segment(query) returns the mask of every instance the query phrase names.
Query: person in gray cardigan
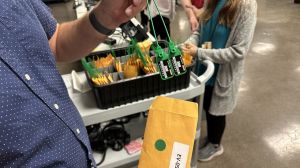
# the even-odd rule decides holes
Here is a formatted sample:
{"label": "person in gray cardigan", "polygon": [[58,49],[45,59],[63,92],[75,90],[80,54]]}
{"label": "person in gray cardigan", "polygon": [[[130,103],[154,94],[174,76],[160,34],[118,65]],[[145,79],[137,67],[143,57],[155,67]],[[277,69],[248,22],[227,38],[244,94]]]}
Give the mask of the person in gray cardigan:
{"label": "person in gray cardigan", "polygon": [[[205,90],[204,101],[204,110],[206,111],[207,121],[208,143],[199,152],[199,156],[198,160],[203,161],[209,161],[214,157],[223,154],[223,148],[221,144],[221,139],[225,129],[225,116],[233,112],[233,110],[236,105],[238,91],[244,68],[245,59],[253,38],[256,24],[257,10],[257,4],[255,0],[210,0],[204,12],[199,18],[201,23],[199,26],[198,31],[194,32],[191,36],[182,46],[182,51],[191,55],[201,60],[211,60],[215,65],[215,72],[212,77],[207,83]],[[198,71],[203,71],[203,67],[197,66],[197,73],[202,73]]]}

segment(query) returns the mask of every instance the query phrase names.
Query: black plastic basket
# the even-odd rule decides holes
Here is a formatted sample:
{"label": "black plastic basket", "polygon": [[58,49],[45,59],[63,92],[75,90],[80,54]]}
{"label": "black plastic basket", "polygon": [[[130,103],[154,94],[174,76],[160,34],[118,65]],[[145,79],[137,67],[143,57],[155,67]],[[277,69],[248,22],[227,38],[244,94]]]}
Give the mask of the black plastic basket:
{"label": "black plastic basket", "polygon": [[[190,82],[190,73],[195,63],[194,62],[189,66],[187,68],[187,72],[180,76],[175,76],[171,79],[167,80],[162,80],[159,73],[155,73],[136,77],[137,78],[126,79],[112,83],[108,85],[100,86],[95,85],[90,79],[87,74],[88,81],[94,93],[96,100],[97,106],[102,109],[105,109],[133,102],[139,100],[141,100],[159,95],[183,89],[188,87]],[[88,61],[96,55],[102,57],[112,52],[108,49],[107,51],[97,52],[90,55],[85,58]],[[126,48],[114,49],[117,58],[118,57],[126,55]],[[160,41],[160,46],[164,48],[167,47],[167,43],[163,41]]]}

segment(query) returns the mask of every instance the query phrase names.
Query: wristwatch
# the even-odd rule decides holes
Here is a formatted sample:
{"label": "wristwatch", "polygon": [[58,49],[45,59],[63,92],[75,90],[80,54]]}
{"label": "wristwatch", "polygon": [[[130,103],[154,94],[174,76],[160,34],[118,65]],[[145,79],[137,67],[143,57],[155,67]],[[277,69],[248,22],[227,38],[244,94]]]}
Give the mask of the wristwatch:
{"label": "wristwatch", "polygon": [[89,14],[89,18],[90,22],[96,31],[100,33],[108,36],[114,33],[115,31],[115,29],[111,30],[113,29],[109,29],[102,25],[97,19],[93,11],[93,9]]}

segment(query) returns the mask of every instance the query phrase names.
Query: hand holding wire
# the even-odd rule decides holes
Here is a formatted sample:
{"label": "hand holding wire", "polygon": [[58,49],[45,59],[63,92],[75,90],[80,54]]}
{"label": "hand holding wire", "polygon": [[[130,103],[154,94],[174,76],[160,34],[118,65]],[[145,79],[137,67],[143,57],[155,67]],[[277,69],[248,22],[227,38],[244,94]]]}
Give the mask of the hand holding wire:
{"label": "hand holding wire", "polygon": [[102,0],[97,4],[93,10],[96,16],[97,20],[110,29],[114,29],[124,23],[128,21],[136,15],[141,11],[143,10],[146,4],[146,0]]}

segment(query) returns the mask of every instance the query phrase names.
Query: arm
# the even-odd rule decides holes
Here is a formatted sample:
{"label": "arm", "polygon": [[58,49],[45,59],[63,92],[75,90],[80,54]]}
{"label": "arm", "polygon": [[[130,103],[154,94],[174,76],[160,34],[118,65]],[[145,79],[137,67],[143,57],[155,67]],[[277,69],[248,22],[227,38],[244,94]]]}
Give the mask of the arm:
{"label": "arm", "polygon": [[[198,45],[200,38],[200,32],[198,31],[197,31],[193,32],[193,33],[184,43],[188,44],[188,43],[192,44],[196,46],[198,46]],[[199,28],[198,30],[200,30]]]}
{"label": "arm", "polygon": [[232,45],[227,48],[221,49],[206,49],[198,48],[198,47],[191,44],[187,45],[188,47],[183,48],[183,51],[190,53],[192,55],[196,55],[200,59],[207,59],[212,61],[216,63],[223,64],[229,62],[230,62],[235,59],[243,59],[243,58],[246,54],[247,53],[249,48],[252,41],[256,23],[256,20],[257,6],[255,1],[249,1],[247,2],[243,1],[241,1],[246,3],[243,5],[239,15],[241,16],[237,18],[237,26],[235,32],[233,36],[233,41]]}
{"label": "arm", "polygon": [[197,54],[198,58],[201,59],[207,59],[220,64],[230,62],[235,59],[241,59],[245,56],[248,51],[252,41],[255,29],[256,24],[257,6],[255,1],[246,2],[244,1],[245,3],[241,11],[242,13],[240,19],[238,19],[238,24],[236,30],[236,34],[234,35],[234,39],[232,45],[227,48],[221,49],[214,49],[210,50],[204,49],[199,48]]}
{"label": "arm", "polygon": [[[100,43],[104,41],[108,37],[96,31],[91,24],[89,20],[88,14],[83,17],[77,20],[59,25],[57,25],[57,28],[54,34],[49,41],[50,47],[55,56],[57,62],[69,62],[77,60],[88,54],[91,51]],[[139,12],[142,10],[145,5],[145,0],[135,0],[131,1],[125,0],[102,0],[93,10],[95,13],[97,20],[104,26],[109,29],[114,29],[123,23],[129,20]]]}
{"label": "arm", "polygon": [[192,3],[191,5],[191,0],[181,0],[182,7],[183,7],[185,11],[190,23],[191,29],[193,32],[196,31],[199,24],[197,17],[194,12],[192,8],[191,9]]}

